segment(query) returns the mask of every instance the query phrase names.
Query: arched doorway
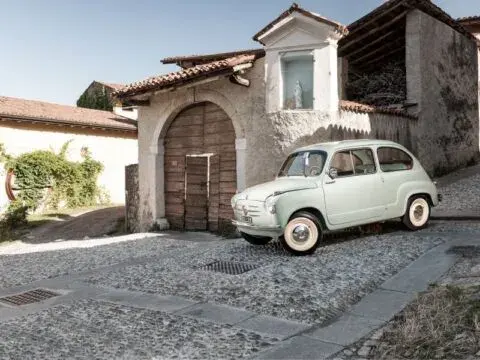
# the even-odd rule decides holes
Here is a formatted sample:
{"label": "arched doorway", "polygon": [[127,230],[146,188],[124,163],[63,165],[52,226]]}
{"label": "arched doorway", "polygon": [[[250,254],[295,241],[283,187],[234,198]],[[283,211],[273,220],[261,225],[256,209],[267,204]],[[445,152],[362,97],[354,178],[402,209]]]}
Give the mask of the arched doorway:
{"label": "arched doorway", "polygon": [[206,230],[214,232],[223,232],[231,228],[232,211],[230,201],[236,190],[236,164],[235,131],[231,120],[225,112],[218,106],[210,102],[202,102],[183,109],[175,118],[170,125],[165,135],[164,146],[165,215],[172,229],[199,230]]}

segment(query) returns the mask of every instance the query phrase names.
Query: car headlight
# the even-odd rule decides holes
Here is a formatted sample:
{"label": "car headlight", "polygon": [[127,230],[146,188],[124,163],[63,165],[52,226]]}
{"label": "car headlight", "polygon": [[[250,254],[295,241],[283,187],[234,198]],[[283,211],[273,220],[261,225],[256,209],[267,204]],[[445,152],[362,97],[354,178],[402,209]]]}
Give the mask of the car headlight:
{"label": "car headlight", "polygon": [[271,196],[267,198],[265,204],[266,208],[269,213],[274,214],[276,213],[276,198],[272,196]]}

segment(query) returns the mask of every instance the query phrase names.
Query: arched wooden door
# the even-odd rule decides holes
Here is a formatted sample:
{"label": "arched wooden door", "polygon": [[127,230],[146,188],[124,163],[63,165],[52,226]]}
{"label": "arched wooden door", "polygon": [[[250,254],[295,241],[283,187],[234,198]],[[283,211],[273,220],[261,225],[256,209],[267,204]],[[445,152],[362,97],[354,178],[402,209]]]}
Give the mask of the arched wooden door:
{"label": "arched wooden door", "polygon": [[221,108],[211,102],[204,102],[187,107],[181,111],[171,124],[166,133],[164,142],[165,150],[164,164],[165,178],[165,207],[166,217],[173,229],[198,230],[221,232],[231,228],[232,211],[230,201],[236,190],[236,165],[235,132],[231,119]]}

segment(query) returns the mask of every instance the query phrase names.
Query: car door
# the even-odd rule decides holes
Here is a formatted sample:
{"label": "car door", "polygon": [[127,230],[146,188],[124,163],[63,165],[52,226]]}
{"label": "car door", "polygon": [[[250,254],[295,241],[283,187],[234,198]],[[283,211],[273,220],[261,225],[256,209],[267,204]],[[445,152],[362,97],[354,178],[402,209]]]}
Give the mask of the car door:
{"label": "car door", "polygon": [[402,185],[415,180],[415,174],[413,170],[413,159],[405,152],[399,148],[388,146],[382,146],[377,149],[377,156],[380,169],[380,174],[382,182],[382,186],[379,190],[379,194],[385,201],[387,217],[398,216],[400,215],[407,200],[401,197],[401,192],[399,191]]}
{"label": "car door", "polygon": [[333,179],[326,174],[323,185],[327,217],[330,224],[335,225],[373,221],[381,217],[385,211],[385,206],[380,197],[375,193],[381,186],[381,179],[374,158],[373,150],[370,148],[359,148],[355,149],[348,149],[337,151],[332,157],[329,167],[337,169],[337,177]]}

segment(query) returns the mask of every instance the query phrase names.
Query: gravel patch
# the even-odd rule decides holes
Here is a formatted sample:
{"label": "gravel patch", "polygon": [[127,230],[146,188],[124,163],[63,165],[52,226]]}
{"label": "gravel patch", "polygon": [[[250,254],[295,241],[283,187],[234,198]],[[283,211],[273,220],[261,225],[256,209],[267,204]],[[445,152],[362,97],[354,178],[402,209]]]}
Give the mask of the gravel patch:
{"label": "gravel patch", "polygon": [[[198,246],[199,243],[175,240],[165,235],[152,238],[147,238],[87,248],[72,248],[54,251],[45,251],[13,255],[0,255],[0,288],[7,288],[27,284],[38,280],[93,270],[97,268],[130,261],[142,257],[164,256],[171,251]],[[86,242],[93,242],[97,240],[86,240]],[[69,246],[69,242],[65,242],[64,246]]]}
{"label": "gravel patch", "polygon": [[464,210],[468,211],[470,209],[480,209],[480,188],[478,185],[480,182],[480,173],[457,181],[444,187],[439,187],[439,191],[443,196],[443,201],[435,209],[439,211]]}
{"label": "gravel patch", "polygon": [[[214,247],[198,247],[173,253],[157,261],[131,266],[115,271],[99,273],[88,277],[87,281],[93,284],[157,293],[183,296],[194,300],[228,304],[258,313],[309,323],[321,323],[339,314],[366,294],[372,291],[383,282],[433,246],[442,242],[444,238],[440,236],[415,233],[401,233],[366,237],[346,242],[329,244],[318,249],[314,256],[296,257],[286,254],[277,242],[273,242],[266,246],[252,246],[242,240],[237,240],[227,243],[220,243]],[[198,267],[218,260],[240,262],[258,265],[257,269],[238,275],[229,275],[221,273],[199,270]]]}
{"label": "gravel patch", "polygon": [[60,305],[34,314],[4,322],[0,328],[0,358],[23,359],[170,359],[235,359],[248,357],[273,345],[277,340],[244,330],[150,310],[141,309],[90,300],[86,300],[64,305]]}

